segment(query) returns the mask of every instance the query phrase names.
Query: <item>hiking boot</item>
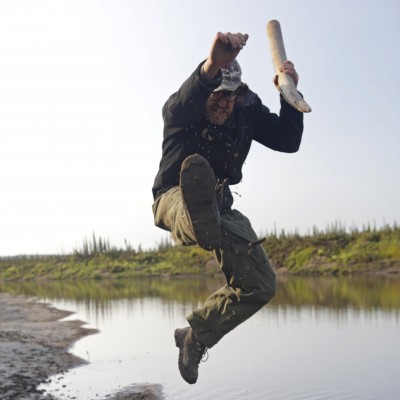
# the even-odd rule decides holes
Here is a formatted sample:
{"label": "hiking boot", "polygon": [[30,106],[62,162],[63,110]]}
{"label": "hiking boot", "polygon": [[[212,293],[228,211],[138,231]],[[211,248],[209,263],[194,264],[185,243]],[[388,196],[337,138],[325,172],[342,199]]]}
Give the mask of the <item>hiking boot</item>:
{"label": "hiking boot", "polygon": [[220,217],[215,193],[216,179],[213,171],[206,159],[198,154],[195,154],[188,157],[183,161],[180,173],[180,186],[184,202],[190,217],[195,237],[199,246],[206,250],[212,250],[221,247],[221,240]]}
{"label": "hiking boot", "polygon": [[184,328],[175,330],[175,341],[176,345],[179,349],[179,357],[178,362],[179,370],[183,379],[190,384],[196,383],[198,376],[198,370],[199,364],[203,356],[206,352],[207,348],[196,340],[194,333],[191,327]]}

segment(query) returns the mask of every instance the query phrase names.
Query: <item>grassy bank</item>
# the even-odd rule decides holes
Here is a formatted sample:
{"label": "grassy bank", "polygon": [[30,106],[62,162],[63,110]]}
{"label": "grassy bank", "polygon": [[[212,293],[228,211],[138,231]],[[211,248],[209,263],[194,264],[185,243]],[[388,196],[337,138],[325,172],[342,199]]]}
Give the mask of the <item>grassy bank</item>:
{"label": "grassy bank", "polygon": [[[164,241],[154,250],[133,249],[130,245],[123,249],[112,248],[108,242],[93,236],[90,242],[86,241],[81,248],[68,255],[17,256],[0,258],[0,280],[31,279],[85,279],[126,278],[138,276],[171,276],[204,274],[211,275],[220,273],[218,266],[211,253],[194,246],[188,247],[174,246],[168,241]],[[280,273],[303,274],[323,274],[400,273],[400,228],[396,225],[377,228],[365,227],[361,230],[353,229],[349,231],[337,225],[322,231],[315,229],[310,233],[302,235],[295,233],[268,233],[263,244],[275,269]]]}
{"label": "grassy bank", "polygon": [[324,231],[314,230],[306,235],[292,234],[287,235],[283,232],[279,235],[269,235],[264,244],[276,269],[285,272],[300,274],[308,274],[312,273],[345,274],[391,272],[400,271],[400,228],[395,224],[391,226],[387,225],[379,229],[364,226],[363,230],[353,229],[349,231],[339,225],[335,225]]}

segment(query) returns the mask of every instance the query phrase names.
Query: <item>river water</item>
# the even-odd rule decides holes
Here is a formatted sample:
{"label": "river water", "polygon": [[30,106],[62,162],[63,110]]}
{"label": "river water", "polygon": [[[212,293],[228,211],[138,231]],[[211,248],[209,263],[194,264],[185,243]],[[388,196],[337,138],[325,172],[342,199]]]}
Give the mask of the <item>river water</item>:
{"label": "river water", "polygon": [[122,388],[135,384],[150,383],[161,384],[165,399],[218,400],[260,399],[287,400],[400,400],[400,279],[379,277],[327,278],[292,278],[281,280],[276,298],[253,317],[223,338],[216,346],[209,350],[209,360],[200,364],[199,379],[196,385],[188,385],[181,379],[177,366],[178,350],[175,346],[173,335],[175,328],[186,326],[185,316],[224,282],[218,277],[210,279],[144,279],[129,281],[54,282],[45,284],[21,283],[3,284],[0,290],[35,296],[58,307],[76,312],[68,319],[80,319],[100,330],[99,334],[88,336],[78,341],[71,351],[90,363],[53,378],[45,390],[60,399],[74,399],[83,400],[104,399]]}

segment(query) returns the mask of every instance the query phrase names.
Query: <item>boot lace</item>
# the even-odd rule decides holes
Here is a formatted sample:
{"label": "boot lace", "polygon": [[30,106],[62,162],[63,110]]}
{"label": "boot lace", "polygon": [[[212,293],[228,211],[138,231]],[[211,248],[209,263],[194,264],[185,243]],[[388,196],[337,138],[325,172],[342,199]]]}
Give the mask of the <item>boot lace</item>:
{"label": "boot lace", "polygon": [[198,364],[201,362],[205,362],[207,361],[209,356],[207,347],[204,346],[197,342],[196,345],[193,350],[196,362]]}
{"label": "boot lace", "polygon": [[223,193],[227,184],[229,183],[229,178],[224,178],[226,179],[218,179],[216,183],[215,189],[217,204],[217,206],[220,213],[222,211],[223,201],[224,194]]}

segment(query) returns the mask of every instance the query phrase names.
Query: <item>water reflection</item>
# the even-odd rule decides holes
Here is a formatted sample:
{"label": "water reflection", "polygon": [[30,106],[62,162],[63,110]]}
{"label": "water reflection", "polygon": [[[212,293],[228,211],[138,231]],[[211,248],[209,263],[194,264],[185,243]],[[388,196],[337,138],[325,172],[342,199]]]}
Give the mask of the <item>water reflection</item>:
{"label": "water reflection", "polygon": [[[37,297],[50,300],[61,299],[73,300],[79,303],[95,303],[99,309],[106,310],[110,300],[144,298],[152,297],[159,298],[167,302],[171,301],[189,305],[194,307],[207,298],[207,296],[224,284],[223,277],[201,278],[177,279],[143,278],[132,280],[76,281],[14,282],[0,282],[0,291]],[[351,277],[279,277],[279,289],[271,304],[275,306],[283,307],[300,308],[305,306],[322,307],[339,310],[346,308],[365,310],[372,310],[376,309],[390,311],[400,310],[400,280],[391,277],[371,276]]]}

